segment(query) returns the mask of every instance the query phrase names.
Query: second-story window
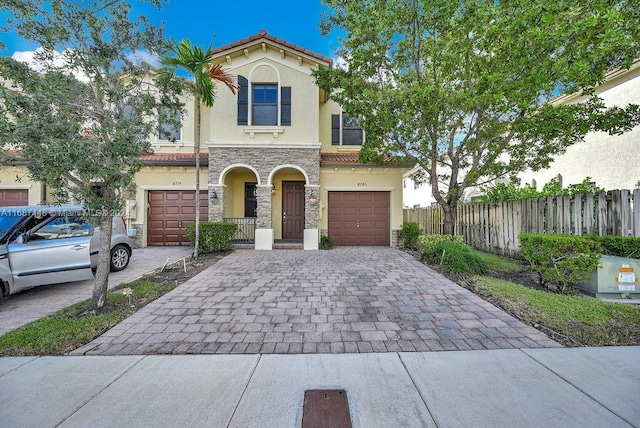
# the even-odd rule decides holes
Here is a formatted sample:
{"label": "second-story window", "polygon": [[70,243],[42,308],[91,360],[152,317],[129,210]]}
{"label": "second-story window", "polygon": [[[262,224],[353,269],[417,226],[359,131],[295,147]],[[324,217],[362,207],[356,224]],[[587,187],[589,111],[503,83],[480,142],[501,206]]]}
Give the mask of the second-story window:
{"label": "second-story window", "polygon": [[339,115],[332,115],[332,145],[362,145],[364,142],[364,131],[360,126],[358,118],[350,116],[347,113],[343,112]]}
{"label": "second-story window", "polygon": [[158,134],[158,141],[181,141],[181,115],[179,111],[167,108],[162,108],[159,115]]}
{"label": "second-story window", "polygon": [[252,101],[252,125],[277,125],[278,99],[278,88],[277,84],[253,84]]}
{"label": "second-story window", "polygon": [[[237,125],[275,126],[291,126],[292,106],[292,88],[287,86],[279,86],[275,83],[251,83],[244,76],[238,75],[238,84],[239,88],[237,102]],[[281,115],[278,119],[278,111]],[[251,97],[248,95],[251,90]]]}

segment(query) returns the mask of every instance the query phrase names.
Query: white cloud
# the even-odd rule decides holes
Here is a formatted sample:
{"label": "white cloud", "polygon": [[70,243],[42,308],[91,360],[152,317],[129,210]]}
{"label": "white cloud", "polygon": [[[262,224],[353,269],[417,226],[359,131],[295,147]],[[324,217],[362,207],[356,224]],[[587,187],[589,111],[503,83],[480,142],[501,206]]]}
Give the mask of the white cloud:
{"label": "white cloud", "polygon": [[142,50],[137,51],[128,55],[128,59],[132,61],[137,64],[141,62],[145,62],[156,68],[160,66],[160,60],[158,56]]}
{"label": "white cloud", "polygon": [[[70,61],[66,57],[72,53],[72,51],[67,49],[60,52],[55,51],[48,53],[41,47],[39,47],[34,51],[16,51],[12,56],[13,59],[25,63],[34,71],[41,73],[49,69],[64,69],[69,70],[68,65]],[[71,74],[79,80],[83,82],[89,81],[89,78],[82,71],[76,70],[71,70]]]}
{"label": "white cloud", "polygon": [[338,58],[334,59],[334,68],[343,70],[348,71],[349,67],[348,65],[348,61],[345,58],[341,57],[336,57]]}

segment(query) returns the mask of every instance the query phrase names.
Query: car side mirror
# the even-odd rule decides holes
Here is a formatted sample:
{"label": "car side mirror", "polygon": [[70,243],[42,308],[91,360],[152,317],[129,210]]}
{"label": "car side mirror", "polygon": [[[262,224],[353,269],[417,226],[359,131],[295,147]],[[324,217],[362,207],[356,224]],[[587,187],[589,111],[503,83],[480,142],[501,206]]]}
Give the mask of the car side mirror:
{"label": "car side mirror", "polygon": [[18,235],[16,239],[16,243],[21,244],[28,242],[28,237],[26,233],[22,233]]}

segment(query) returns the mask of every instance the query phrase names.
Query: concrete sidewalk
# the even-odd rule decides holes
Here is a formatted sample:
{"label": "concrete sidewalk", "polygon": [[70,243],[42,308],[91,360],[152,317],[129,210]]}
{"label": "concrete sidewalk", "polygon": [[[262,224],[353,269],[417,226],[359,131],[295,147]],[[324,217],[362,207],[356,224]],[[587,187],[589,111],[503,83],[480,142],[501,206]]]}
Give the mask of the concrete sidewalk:
{"label": "concrete sidewalk", "polygon": [[304,391],[310,389],[346,389],[353,427],[619,427],[640,426],[640,347],[609,347],[605,348],[535,349],[410,353],[282,355],[238,355],[31,357],[0,359],[0,424],[4,427],[78,427],[149,426],[160,427],[191,426],[226,427],[301,427]]}

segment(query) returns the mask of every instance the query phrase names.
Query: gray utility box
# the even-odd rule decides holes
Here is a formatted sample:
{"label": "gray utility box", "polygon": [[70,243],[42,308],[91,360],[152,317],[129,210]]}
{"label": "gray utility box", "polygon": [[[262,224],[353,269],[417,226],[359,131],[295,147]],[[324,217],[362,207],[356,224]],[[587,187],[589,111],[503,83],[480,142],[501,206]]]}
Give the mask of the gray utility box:
{"label": "gray utility box", "polygon": [[625,298],[640,299],[640,260],[636,259],[622,257],[604,255],[600,259],[598,268],[590,274],[590,279],[585,281],[577,286],[586,293],[599,298],[616,299]]}

